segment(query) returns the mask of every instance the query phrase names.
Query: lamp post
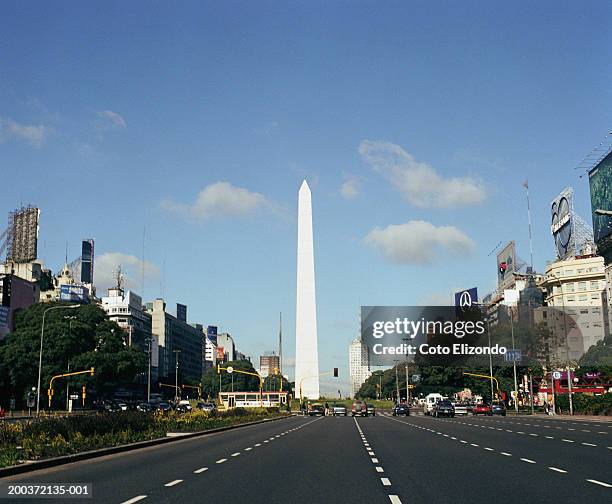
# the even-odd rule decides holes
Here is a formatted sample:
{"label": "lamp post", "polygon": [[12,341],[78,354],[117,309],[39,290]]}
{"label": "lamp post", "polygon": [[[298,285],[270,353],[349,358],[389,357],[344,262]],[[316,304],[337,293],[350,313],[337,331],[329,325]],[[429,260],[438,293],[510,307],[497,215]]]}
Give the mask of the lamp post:
{"label": "lamp post", "polygon": [[[66,411],[70,410],[69,409],[69,380],[66,380]],[[68,319],[69,321],[69,336],[71,336],[72,326],[73,321],[76,319],[76,316],[64,316],[64,319]],[[70,370],[70,362],[69,361],[67,367],[68,373]]]}
{"label": "lamp post", "polygon": [[397,368],[399,360],[395,360],[395,368],[396,388],[396,403],[399,404],[400,402],[400,393],[399,389],[398,372]]}
{"label": "lamp post", "polygon": [[564,296],[562,284],[561,279],[558,279],[559,289],[560,287],[561,294],[563,317],[564,331],[565,335],[566,357],[567,361],[566,368],[567,373],[568,395],[569,406],[570,416],[573,416],[573,403],[572,386],[570,372],[569,342],[569,335],[567,329],[566,313],[564,301]]}
{"label": "lamp post", "polygon": [[179,359],[179,355],[181,352],[181,350],[172,350],[175,355],[176,364],[175,367],[175,405],[178,404],[178,379]]}
{"label": "lamp post", "polygon": [[147,388],[147,402],[150,402],[151,384],[151,372],[152,350],[152,342],[153,336],[148,337],[148,365]]}
{"label": "lamp post", "polygon": [[511,329],[511,333],[513,352],[513,366],[514,388],[514,398],[515,411],[518,416],[518,385],[517,380],[516,357],[516,352],[514,336],[513,315],[511,306],[509,307],[510,315]]}
{"label": "lamp post", "polygon": [[79,308],[80,305],[71,305],[65,306],[62,305],[50,307],[44,310],[42,323],[40,340],[39,361],[38,373],[37,390],[36,413],[39,417],[40,409],[40,393],[41,385],[42,363],[43,342],[44,338],[44,331],[46,315],[49,311],[61,309],[72,309]]}

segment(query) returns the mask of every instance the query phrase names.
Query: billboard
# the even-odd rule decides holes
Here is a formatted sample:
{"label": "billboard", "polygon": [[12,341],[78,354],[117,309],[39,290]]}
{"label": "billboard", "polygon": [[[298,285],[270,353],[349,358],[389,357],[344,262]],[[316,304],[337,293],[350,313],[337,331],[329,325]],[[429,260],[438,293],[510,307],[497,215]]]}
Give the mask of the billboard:
{"label": "billboard", "polygon": [[187,306],[183,304],[177,303],[176,308],[177,319],[180,321],[185,322],[187,321]]}
{"label": "billboard", "polygon": [[551,203],[551,230],[555,243],[558,259],[564,259],[575,254],[573,238],[573,214],[572,210],[573,202],[573,190],[570,188],[565,188]]}
{"label": "billboard", "polygon": [[595,242],[599,248],[603,247],[607,249],[612,247],[612,215],[602,215],[596,212],[599,210],[612,211],[612,151],[607,156],[596,165],[589,173],[589,182],[590,188],[594,238]]}
{"label": "billboard", "polygon": [[217,347],[217,352],[216,359],[220,361],[223,361],[225,357],[225,354],[224,347]]}
{"label": "billboard", "polygon": [[87,303],[89,300],[89,292],[87,288],[83,286],[75,285],[60,285],[60,300],[78,303]]}
{"label": "billboard", "polygon": [[209,325],[206,332],[207,334],[208,339],[216,345],[217,343],[217,338],[218,330],[217,326],[213,326]]}
{"label": "billboard", "polygon": [[462,308],[469,308],[478,303],[477,287],[465,290],[455,293],[454,297],[455,301],[455,307]]}
{"label": "billboard", "polygon": [[510,286],[514,280],[514,273],[516,270],[516,257],[515,242],[511,241],[497,254],[497,268],[498,288],[501,290]]}
{"label": "billboard", "polygon": [[39,226],[39,218],[40,212],[39,208],[27,206],[9,213],[9,224],[8,228],[9,234],[7,260],[19,263],[26,263],[37,259],[37,246]]}
{"label": "billboard", "polygon": [[93,283],[94,263],[94,240],[92,239],[82,240],[81,265],[81,275],[80,282],[89,284]]}

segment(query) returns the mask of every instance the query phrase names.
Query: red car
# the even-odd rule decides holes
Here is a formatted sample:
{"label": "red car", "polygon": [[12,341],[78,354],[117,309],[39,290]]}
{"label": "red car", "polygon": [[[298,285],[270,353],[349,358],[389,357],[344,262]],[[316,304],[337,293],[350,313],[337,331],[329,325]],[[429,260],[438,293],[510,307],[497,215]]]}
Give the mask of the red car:
{"label": "red car", "polygon": [[487,404],[481,403],[477,403],[472,409],[472,414],[475,415],[482,414],[487,416],[491,416],[492,414],[491,406]]}

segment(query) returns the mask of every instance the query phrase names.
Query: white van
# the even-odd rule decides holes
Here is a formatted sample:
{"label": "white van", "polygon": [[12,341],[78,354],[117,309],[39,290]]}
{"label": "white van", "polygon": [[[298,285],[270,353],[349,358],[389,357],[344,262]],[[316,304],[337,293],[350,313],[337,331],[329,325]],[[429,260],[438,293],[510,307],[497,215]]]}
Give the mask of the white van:
{"label": "white van", "polygon": [[438,401],[443,399],[445,397],[438,393],[431,393],[426,396],[424,406],[423,405],[424,410],[423,410],[425,415],[431,415],[434,406]]}

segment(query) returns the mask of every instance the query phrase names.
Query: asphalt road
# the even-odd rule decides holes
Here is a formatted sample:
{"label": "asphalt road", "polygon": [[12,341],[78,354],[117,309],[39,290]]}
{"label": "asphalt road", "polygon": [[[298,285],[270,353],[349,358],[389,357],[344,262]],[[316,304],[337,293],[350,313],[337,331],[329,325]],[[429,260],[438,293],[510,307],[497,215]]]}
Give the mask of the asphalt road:
{"label": "asphalt road", "polygon": [[240,429],[39,471],[4,479],[2,483],[93,482],[93,498],[80,502],[121,503],[231,502],[268,503],[476,503],[480,502],[511,503],[602,503],[612,501],[612,424],[503,417],[457,417],[453,419],[436,419],[422,416],[396,417],[380,413],[375,417],[361,418],[341,417],[291,418]]}

